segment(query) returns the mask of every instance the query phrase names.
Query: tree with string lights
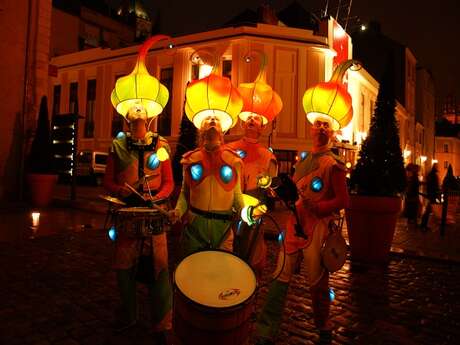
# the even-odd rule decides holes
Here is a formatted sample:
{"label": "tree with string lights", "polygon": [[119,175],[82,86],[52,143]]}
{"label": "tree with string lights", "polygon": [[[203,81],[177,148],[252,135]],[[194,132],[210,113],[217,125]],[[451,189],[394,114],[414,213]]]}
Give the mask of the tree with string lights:
{"label": "tree with string lights", "polygon": [[399,131],[395,116],[396,102],[394,88],[394,82],[393,63],[389,61],[382,77],[376,103],[376,107],[371,120],[371,124],[368,137],[363,142],[359,155],[359,159],[356,166],[351,175],[350,185],[357,194],[373,196],[394,196],[404,191],[406,184],[406,179],[403,158],[400,145]]}

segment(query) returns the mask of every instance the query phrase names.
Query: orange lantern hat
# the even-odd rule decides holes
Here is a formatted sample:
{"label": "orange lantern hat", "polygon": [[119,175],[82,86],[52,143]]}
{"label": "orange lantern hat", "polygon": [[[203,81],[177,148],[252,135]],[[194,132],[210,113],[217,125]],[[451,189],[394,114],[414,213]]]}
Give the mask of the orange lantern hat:
{"label": "orange lantern hat", "polygon": [[[254,51],[259,53],[260,59],[260,70],[256,80],[252,83],[243,83],[239,85],[238,89],[243,99],[243,108],[239,116],[242,121],[246,121],[249,115],[254,114],[261,116],[264,125],[271,121],[279,114],[282,109],[283,105],[282,101],[278,94],[273,90],[271,86],[266,83],[266,55],[259,51]],[[248,56],[245,57],[246,62],[250,62],[251,58]]]}
{"label": "orange lantern hat", "polygon": [[[185,112],[189,120],[199,129],[203,120],[210,115],[216,116],[220,121],[222,129],[225,132],[236,124],[237,119],[243,105],[241,95],[228,78],[217,75],[217,58],[213,57],[215,61],[211,74],[201,79],[191,81],[186,88],[186,95]],[[192,60],[196,60],[197,56],[192,56]]]}
{"label": "orange lantern hat", "polygon": [[115,87],[111,95],[111,100],[113,105],[119,114],[126,118],[128,111],[133,105],[141,103],[144,107],[149,118],[153,118],[159,115],[163,110],[169,99],[169,93],[167,88],[159,82],[159,80],[150,75],[145,65],[145,61],[148,50],[156,43],[162,40],[170,40],[170,36],[160,35],[155,35],[144,42],[139,51],[137,62],[133,70],[129,75],[119,78],[116,82]]}
{"label": "orange lantern hat", "polygon": [[318,117],[326,117],[332,121],[332,129],[337,130],[346,126],[351,121],[353,116],[352,99],[342,82],[343,77],[346,71],[353,65],[360,64],[354,60],[347,60],[336,67],[329,82],[322,82],[308,89],[303,96],[303,106],[308,120],[312,125]]}

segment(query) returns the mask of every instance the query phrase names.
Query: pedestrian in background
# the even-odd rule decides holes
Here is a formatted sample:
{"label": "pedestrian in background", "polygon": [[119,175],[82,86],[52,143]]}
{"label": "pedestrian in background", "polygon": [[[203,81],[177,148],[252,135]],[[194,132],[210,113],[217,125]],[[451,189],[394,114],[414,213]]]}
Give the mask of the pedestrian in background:
{"label": "pedestrian in background", "polygon": [[409,163],[406,168],[407,176],[407,186],[405,204],[405,208],[404,213],[408,220],[408,224],[416,224],[420,206],[419,197],[419,187],[420,189],[419,172],[420,168],[417,164]]}
{"label": "pedestrian in background", "polygon": [[428,200],[428,204],[422,217],[420,226],[423,232],[429,230],[428,225],[429,217],[433,210],[433,204],[437,204],[437,199],[440,194],[440,190],[438,172],[438,166],[436,162],[432,167],[431,171],[428,174],[426,178],[426,196]]}

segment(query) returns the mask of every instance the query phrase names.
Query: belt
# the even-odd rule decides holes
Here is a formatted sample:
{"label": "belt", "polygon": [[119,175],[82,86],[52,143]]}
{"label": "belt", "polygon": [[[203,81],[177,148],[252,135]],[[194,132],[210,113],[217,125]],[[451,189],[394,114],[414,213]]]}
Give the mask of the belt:
{"label": "belt", "polygon": [[215,219],[227,221],[232,221],[233,219],[233,215],[229,214],[222,214],[211,212],[206,211],[198,209],[192,206],[190,206],[190,211],[192,211],[194,213],[209,219]]}

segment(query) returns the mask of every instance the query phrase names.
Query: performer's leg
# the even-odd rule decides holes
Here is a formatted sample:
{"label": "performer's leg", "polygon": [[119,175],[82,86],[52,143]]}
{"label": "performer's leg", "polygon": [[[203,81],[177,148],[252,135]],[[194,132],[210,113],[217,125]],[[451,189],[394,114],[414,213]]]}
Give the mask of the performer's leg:
{"label": "performer's leg", "polygon": [[[136,322],[137,316],[136,287],[136,282],[132,274],[133,268],[129,269],[120,269],[116,270],[117,280],[124,316],[127,319],[122,321],[128,326]],[[120,328],[123,328],[123,325],[120,325]]]}
{"label": "performer's leg", "polygon": [[285,303],[286,296],[288,291],[289,283],[293,273],[293,269],[297,258],[298,253],[286,255],[284,261],[284,251],[281,250],[278,260],[277,269],[274,274],[275,278],[277,275],[278,277],[270,286],[266,301],[261,313],[258,318],[256,326],[256,331],[258,336],[264,338],[274,338],[278,332],[281,323],[283,310]]}
{"label": "performer's leg", "polygon": [[151,307],[153,327],[154,331],[158,332],[171,329],[172,325],[172,316],[171,312],[172,306],[172,292],[168,270],[168,257],[167,240],[165,232],[157,235],[152,236],[152,255],[154,271],[155,276],[151,285],[149,285],[149,295],[151,303]]}
{"label": "performer's leg", "polygon": [[172,306],[172,293],[168,270],[166,269],[161,271],[157,278],[155,280],[153,284],[149,286],[149,296],[151,304],[152,322],[154,331],[158,332],[168,330],[170,330],[172,326],[171,322],[172,318],[171,310]]}
{"label": "performer's leg", "polygon": [[228,230],[222,242],[220,243],[219,248],[220,249],[231,252],[233,252],[233,246],[234,238],[233,229],[230,228],[230,225],[229,225],[227,230]]}
{"label": "performer's leg", "polygon": [[316,327],[320,330],[330,330],[330,324],[328,323],[330,304],[329,287],[328,283],[329,273],[324,268],[321,263],[321,257],[320,252],[327,230],[327,222],[319,222],[314,231],[311,244],[303,250],[304,258],[304,263],[310,285],[310,290],[315,323]]}

